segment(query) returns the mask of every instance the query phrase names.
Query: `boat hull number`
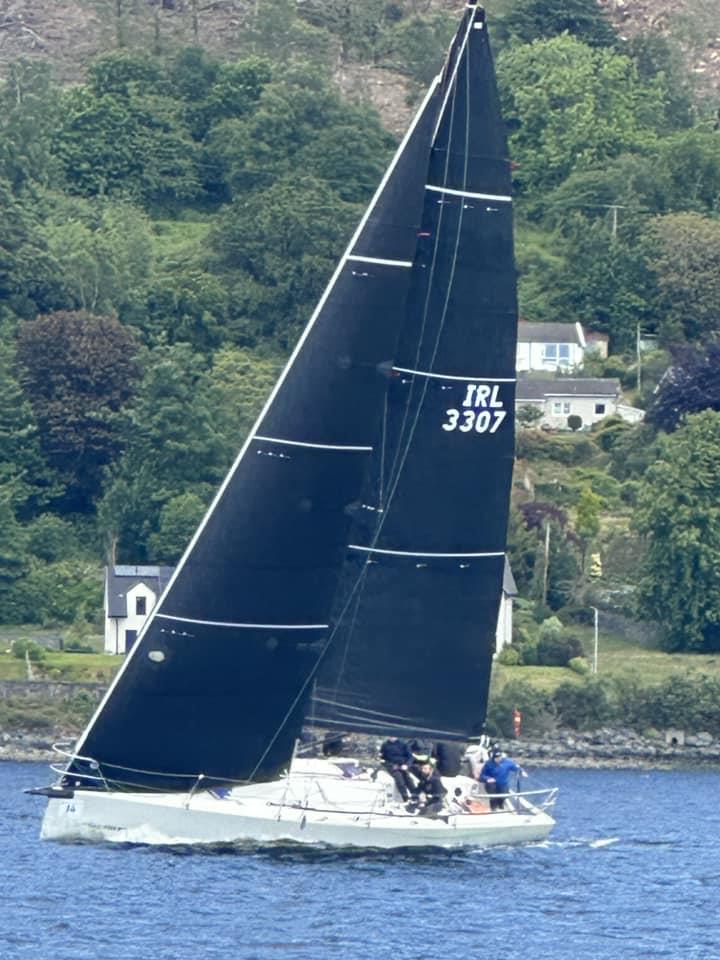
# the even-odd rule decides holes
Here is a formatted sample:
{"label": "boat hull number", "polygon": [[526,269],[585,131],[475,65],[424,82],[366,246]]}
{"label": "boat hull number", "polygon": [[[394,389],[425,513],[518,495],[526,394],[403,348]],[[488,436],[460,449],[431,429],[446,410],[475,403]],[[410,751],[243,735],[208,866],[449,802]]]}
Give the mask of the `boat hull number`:
{"label": "boat hull number", "polygon": [[464,433],[495,433],[506,418],[507,414],[503,402],[498,395],[500,386],[480,383],[471,383],[466,385],[466,392],[461,409],[454,408],[446,410],[447,421],[442,424],[442,429],[449,432],[456,431]]}

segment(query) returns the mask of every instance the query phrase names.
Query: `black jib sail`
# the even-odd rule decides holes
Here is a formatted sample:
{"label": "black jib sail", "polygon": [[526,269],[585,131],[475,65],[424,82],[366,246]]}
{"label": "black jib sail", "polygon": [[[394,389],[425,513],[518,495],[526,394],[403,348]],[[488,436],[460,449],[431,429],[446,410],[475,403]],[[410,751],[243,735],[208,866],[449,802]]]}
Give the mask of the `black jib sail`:
{"label": "black jib sail", "polygon": [[353,526],[332,639],[313,699],[313,724],[343,730],[460,739],[479,733],[484,722],[501,591],[514,446],[514,405],[517,308],[513,249],[510,170],[486,29],[481,11],[471,7],[456,38],[442,82],[440,115],[433,135],[419,240],[414,260],[409,298],[382,419],[371,457],[371,470]]}
{"label": "black jib sail", "polygon": [[482,12],[469,3],[440,81],[433,84],[276,387],[127,660],[80,740],[66,771],[69,780],[89,785],[165,791],[271,778],[290,761],[317,676],[322,688],[314,708],[328,723],[354,729],[406,729],[461,737],[484,717],[492,633],[499,603],[512,452],[515,310],[508,166]]}

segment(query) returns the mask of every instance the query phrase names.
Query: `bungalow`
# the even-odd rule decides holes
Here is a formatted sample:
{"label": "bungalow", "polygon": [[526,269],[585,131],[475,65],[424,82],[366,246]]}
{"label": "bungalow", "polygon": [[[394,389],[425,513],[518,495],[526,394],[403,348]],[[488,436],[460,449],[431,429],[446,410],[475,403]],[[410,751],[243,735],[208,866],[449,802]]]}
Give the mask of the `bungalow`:
{"label": "bungalow", "polygon": [[520,320],[518,327],[518,337],[516,361],[517,372],[530,371],[566,371],[582,368],[585,351],[587,344],[581,323],[561,323],[557,322],[543,323],[530,322]]}
{"label": "bungalow", "polygon": [[116,565],[105,567],[105,618],[104,651],[113,654],[123,654],[129,651],[152,608],[168,582],[173,571],[173,567],[157,566]]}
{"label": "bungalow", "polygon": [[644,416],[642,411],[623,403],[619,379],[613,378],[574,378],[538,379],[520,376],[517,383],[516,400],[516,410],[524,406],[536,407],[542,414],[536,425],[560,429],[568,429],[568,416],[573,415],[580,417],[581,427],[586,428],[608,416],[617,415],[630,422],[638,422]]}

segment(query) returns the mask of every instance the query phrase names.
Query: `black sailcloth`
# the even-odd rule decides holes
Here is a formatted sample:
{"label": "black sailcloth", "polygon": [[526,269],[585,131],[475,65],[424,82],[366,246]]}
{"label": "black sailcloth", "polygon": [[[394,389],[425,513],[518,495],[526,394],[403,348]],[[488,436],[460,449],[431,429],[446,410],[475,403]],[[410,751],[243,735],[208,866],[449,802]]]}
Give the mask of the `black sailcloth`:
{"label": "black sailcloth", "polygon": [[431,89],[257,424],[118,676],[78,743],[67,769],[68,779],[88,784],[166,791],[201,786],[272,777],[289,762],[310,694],[310,680],[327,637],[330,612],[354,514],[382,410],[408,289],[420,222],[428,149],[438,113],[438,83]]}
{"label": "black sailcloth", "polygon": [[416,734],[457,740],[480,732],[484,720],[501,592],[514,444],[513,425],[517,312],[513,255],[510,170],[483,13],[471,6],[454,44],[441,89],[441,110],[434,135],[425,189],[423,215],[407,308],[386,400],[385,415],[375,442],[361,508],[356,512],[330,643],[314,694],[312,720],[321,726],[366,732]]}

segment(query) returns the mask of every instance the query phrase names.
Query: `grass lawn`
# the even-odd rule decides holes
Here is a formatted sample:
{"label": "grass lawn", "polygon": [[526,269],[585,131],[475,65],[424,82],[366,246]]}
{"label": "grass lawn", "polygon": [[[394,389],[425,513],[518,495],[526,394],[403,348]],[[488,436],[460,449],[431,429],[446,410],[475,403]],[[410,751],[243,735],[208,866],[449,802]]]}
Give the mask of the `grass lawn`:
{"label": "grass lawn", "polygon": [[[625,640],[600,630],[598,637],[598,675],[635,677],[644,685],[660,684],[674,675],[697,672],[720,680],[720,654],[716,655],[669,653]],[[510,680],[523,681],[547,693],[552,693],[562,682],[582,682],[583,677],[568,668],[563,667],[527,666],[510,666],[495,664],[492,684],[497,690]],[[592,663],[594,642],[593,628],[576,627],[576,631],[581,637],[588,660]]]}

